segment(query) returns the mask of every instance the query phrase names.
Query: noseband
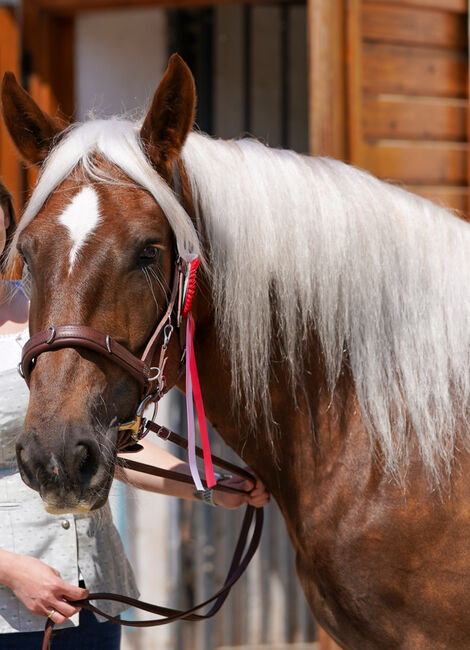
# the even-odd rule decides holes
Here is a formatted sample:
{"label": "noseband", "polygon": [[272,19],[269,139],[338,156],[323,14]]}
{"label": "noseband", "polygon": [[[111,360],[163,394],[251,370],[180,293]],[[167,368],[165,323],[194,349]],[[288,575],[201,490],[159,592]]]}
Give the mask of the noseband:
{"label": "noseband", "polygon": [[[31,374],[39,355],[45,352],[66,348],[84,348],[100,354],[122,368],[140,384],[140,400],[133,420],[119,425],[118,429],[120,436],[130,436],[135,442],[145,435],[144,429],[145,423],[142,415],[146,405],[152,402],[157,403],[166,391],[165,371],[168,345],[174,330],[173,321],[180,332],[180,341],[183,352],[179,361],[179,372],[182,373],[185,351],[181,323],[186,300],[188,264],[178,256],[174,264],[173,284],[167,308],[164,314],[157,324],[140,358],[135,355],[110,336],[90,327],[82,325],[50,325],[47,329],[34,334],[23,347],[22,358],[17,370],[29,386]],[[152,359],[163,334],[163,339],[158,366],[152,366]]]}

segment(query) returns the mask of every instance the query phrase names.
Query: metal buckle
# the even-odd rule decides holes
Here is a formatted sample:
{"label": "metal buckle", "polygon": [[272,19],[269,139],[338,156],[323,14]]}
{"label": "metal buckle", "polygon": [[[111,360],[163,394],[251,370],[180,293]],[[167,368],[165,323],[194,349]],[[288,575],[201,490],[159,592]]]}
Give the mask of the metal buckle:
{"label": "metal buckle", "polygon": [[151,393],[143,399],[137,408],[134,420],[121,424],[118,428],[118,433],[124,431],[129,431],[132,439],[137,442],[146,435],[143,431],[146,421],[143,417],[143,412],[148,402],[154,398],[154,393]]}
{"label": "metal buckle", "polygon": [[167,347],[172,335],[174,328],[170,321],[164,328],[164,339],[162,347],[166,350]]}
{"label": "metal buckle", "polygon": [[142,415],[140,415],[135,417],[133,421],[131,421],[121,424],[118,428],[118,433],[123,431],[130,432],[131,437],[134,441],[138,441],[140,438],[140,432],[142,424]]}
{"label": "metal buckle", "polygon": [[51,333],[49,337],[46,341],[47,344],[51,344],[54,340],[56,335],[56,331],[54,325],[53,327],[52,325],[47,328],[51,331]]}

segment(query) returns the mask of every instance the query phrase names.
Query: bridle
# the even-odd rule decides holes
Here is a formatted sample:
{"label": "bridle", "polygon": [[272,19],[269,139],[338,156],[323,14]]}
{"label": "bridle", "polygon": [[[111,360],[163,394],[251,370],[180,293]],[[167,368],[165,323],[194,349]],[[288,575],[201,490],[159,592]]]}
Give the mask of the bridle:
{"label": "bridle", "polygon": [[[117,427],[121,438],[131,437],[135,443],[145,435],[145,421],[143,414],[145,407],[150,403],[157,403],[166,391],[165,370],[169,342],[176,327],[180,332],[180,342],[182,346],[182,353],[179,360],[178,375],[182,373],[185,351],[182,323],[183,311],[186,298],[185,289],[187,270],[187,263],[178,256],[174,264],[173,282],[167,309],[158,322],[146,345],[144,352],[139,358],[110,336],[86,325],[53,325],[33,335],[24,346],[18,370],[29,386],[32,371],[40,354],[64,348],[71,348],[87,349],[100,354],[122,368],[136,380],[140,387],[140,397],[134,420],[122,423]],[[163,335],[163,340],[158,365],[151,366],[157,347]],[[118,443],[121,452],[126,448]]]}
{"label": "bridle", "polygon": [[[18,370],[28,385],[38,356],[42,353],[70,347],[90,350],[103,356],[124,369],[137,381],[140,387],[140,401],[133,420],[118,425],[118,452],[133,452],[142,449],[138,442],[149,431],[184,448],[188,447],[187,441],[176,433],[143,417],[144,408],[153,401],[156,405],[166,391],[165,368],[168,358],[168,345],[175,329],[179,330],[181,355],[178,364],[178,373],[183,373],[186,348],[182,324],[187,304],[188,264],[177,255],[175,262],[172,287],[166,311],[157,324],[140,359],[111,337],[93,328],[82,325],[50,325],[47,329],[34,334],[24,346]],[[76,606],[83,607],[119,624],[134,627],[158,626],[178,620],[198,621],[206,619],[216,614],[226,599],[231,588],[244,572],[256,551],[260,541],[263,523],[263,509],[247,506],[231,564],[223,585],[212,597],[197,605],[185,610],[157,606],[124,596],[110,593],[91,593],[87,599],[70,602]],[[92,604],[92,600],[109,600],[126,604],[163,617],[156,620],[130,621],[110,616]],[[150,466],[133,460],[118,458],[117,464],[133,470],[182,482],[192,484],[194,479],[183,473]],[[215,456],[211,456],[213,464],[245,479],[254,479],[248,471]],[[42,649],[47,650],[54,624],[49,617],[46,622]],[[218,483],[214,489],[219,491],[248,494],[245,491]],[[162,338],[161,350],[157,367],[150,365]],[[204,615],[195,613],[210,603],[214,603]],[[203,450],[196,446],[196,455],[203,458]],[[253,532],[249,542],[248,537],[253,523]]]}

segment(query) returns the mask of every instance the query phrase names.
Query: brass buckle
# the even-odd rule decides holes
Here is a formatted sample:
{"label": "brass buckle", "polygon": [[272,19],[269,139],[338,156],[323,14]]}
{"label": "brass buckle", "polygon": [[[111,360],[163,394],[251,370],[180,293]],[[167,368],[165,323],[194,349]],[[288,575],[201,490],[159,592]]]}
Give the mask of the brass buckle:
{"label": "brass buckle", "polygon": [[155,396],[155,394],[151,393],[144,398],[141,402],[137,408],[136,413],[134,420],[121,424],[118,428],[118,433],[124,431],[129,432],[132,439],[137,442],[143,437],[142,432],[145,425],[145,419],[143,419],[143,413],[148,402],[152,400]]}
{"label": "brass buckle", "polygon": [[138,415],[136,413],[134,420],[121,424],[118,428],[118,433],[123,432],[130,432],[130,435],[133,440],[138,441],[140,438],[140,433],[142,426],[142,414]]}

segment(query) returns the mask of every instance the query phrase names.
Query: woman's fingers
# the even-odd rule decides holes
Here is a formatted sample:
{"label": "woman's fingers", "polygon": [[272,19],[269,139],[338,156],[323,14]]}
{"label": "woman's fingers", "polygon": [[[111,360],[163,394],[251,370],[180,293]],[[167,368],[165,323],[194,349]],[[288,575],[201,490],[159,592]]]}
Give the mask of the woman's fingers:
{"label": "woman's fingers", "polygon": [[72,605],[66,601],[62,599],[58,599],[52,602],[47,614],[53,609],[58,613],[66,618],[68,618],[80,611],[80,607],[76,607]]}
{"label": "woman's fingers", "polygon": [[216,502],[228,508],[235,508],[247,503],[254,507],[262,507],[269,502],[270,496],[263,483],[257,476],[253,474],[253,481],[236,476],[222,481],[223,485],[239,489],[247,493],[246,494],[230,495],[231,496],[218,494]]}
{"label": "woman's fingers", "polygon": [[65,622],[68,618],[59,613],[56,609],[54,612],[52,607],[49,612],[46,616],[51,619],[54,624],[59,625]]}
{"label": "woman's fingers", "polygon": [[88,597],[89,591],[86,589],[61,581],[60,590],[60,596],[65,599],[69,601],[74,601],[83,599]]}
{"label": "woman's fingers", "polygon": [[254,507],[262,507],[270,501],[270,497],[269,493],[264,485],[261,480],[256,476],[256,483],[250,493],[248,497],[247,502]]}
{"label": "woman's fingers", "polygon": [[53,608],[55,612],[51,617],[54,622],[58,624],[62,623],[69,618],[78,612],[79,612],[80,608],[71,604],[67,601],[74,601],[83,599],[88,596],[88,590],[70,584],[60,580],[60,584],[55,591],[56,598],[51,601],[50,607],[45,615],[48,616]]}

